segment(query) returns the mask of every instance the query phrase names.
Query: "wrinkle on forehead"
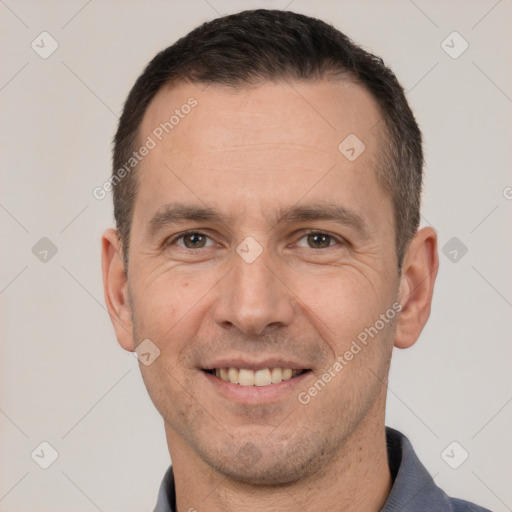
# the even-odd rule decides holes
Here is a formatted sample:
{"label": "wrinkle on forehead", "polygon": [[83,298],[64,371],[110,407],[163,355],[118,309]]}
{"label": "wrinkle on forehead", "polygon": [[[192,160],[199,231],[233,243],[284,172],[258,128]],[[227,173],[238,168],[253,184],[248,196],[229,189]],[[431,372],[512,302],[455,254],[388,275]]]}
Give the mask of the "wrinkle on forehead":
{"label": "wrinkle on forehead", "polygon": [[374,168],[378,134],[373,133],[372,129],[379,120],[378,110],[370,95],[361,87],[339,82],[320,82],[312,90],[311,85],[265,84],[258,88],[244,89],[235,92],[211,85],[204,92],[190,84],[182,84],[176,88],[160,92],[151,104],[143,123],[143,133],[151,133],[151,126],[157,125],[167,113],[172,112],[193,95],[198,103],[190,115],[185,117],[144,160],[144,167],[152,165],[156,160],[165,161],[178,173],[184,175],[196,170],[220,173],[246,172],[247,177],[286,171],[325,172],[338,163],[347,168],[352,168],[338,150],[339,143],[352,132],[365,142],[366,150],[360,160],[366,160],[366,167]]}
{"label": "wrinkle on forehead", "polygon": [[292,144],[330,152],[335,151],[342,139],[352,132],[362,138],[372,138],[371,128],[380,120],[378,107],[369,93],[359,86],[344,82],[325,81],[305,84],[264,84],[259,87],[243,89],[233,92],[223,87],[211,86],[203,91],[198,87],[191,84],[180,84],[173,88],[159,91],[148,107],[141,126],[141,139],[152,132],[154,128],[163,122],[192,96],[197,100],[197,106],[164,139],[159,145],[178,151],[189,148],[204,151],[211,149],[253,147],[263,144]]}

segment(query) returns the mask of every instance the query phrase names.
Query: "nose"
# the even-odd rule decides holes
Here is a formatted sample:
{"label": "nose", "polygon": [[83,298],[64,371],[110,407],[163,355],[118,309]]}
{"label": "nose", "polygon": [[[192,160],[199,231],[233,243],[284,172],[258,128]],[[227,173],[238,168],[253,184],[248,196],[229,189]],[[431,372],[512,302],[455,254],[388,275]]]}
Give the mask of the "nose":
{"label": "nose", "polygon": [[235,327],[247,335],[260,336],[271,330],[290,325],[294,315],[294,295],[287,285],[284,278],[278,271],[271,267],[271,263],[264,252],[252,263],[247,262],[237,254],[233,255],[234,263],[233,268],[222,281],[222,286],[218,289],[219,294],[214,313],[214,317],[217,324],[224,328],[231,328]]}

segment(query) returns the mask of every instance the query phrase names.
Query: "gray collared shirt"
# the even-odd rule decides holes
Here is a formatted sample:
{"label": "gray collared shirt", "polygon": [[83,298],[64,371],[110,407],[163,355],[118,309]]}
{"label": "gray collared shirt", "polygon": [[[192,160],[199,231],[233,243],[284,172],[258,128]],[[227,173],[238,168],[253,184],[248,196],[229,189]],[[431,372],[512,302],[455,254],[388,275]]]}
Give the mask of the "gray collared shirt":
{"label": "gray collared shirt", "polygon": [[[381,512],[403,512],[407,511],[422,512],[490,512],[489,510],[463,500],[449,497],[436,485],[431,477],[416,455],[409,440],[401,433],[386,426],[387,445],[389,465],[393,480],[393,486]],[[175,495],[175,488],[172,467],[170,467],[165,475],[160,488],[156,506],[153,512],[176,512]]]}

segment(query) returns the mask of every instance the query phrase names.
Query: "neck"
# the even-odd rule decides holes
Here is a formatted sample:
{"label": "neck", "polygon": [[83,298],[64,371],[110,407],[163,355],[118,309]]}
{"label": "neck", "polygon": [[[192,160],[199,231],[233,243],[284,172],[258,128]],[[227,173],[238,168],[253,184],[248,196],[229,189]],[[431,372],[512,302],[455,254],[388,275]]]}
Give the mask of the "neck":
{"label": "neck", "polygon": [[383,413],[376,419],[375,415],[369,414],[352,434],[345,440],[340,448],[319,471],[284,486],[255,486],[239,482],[229,476],[218,473],[200,459],[194,451],[166,427],[175,477],[177,507],[179,512],[191,510],[201,510],[229,512],[238,510],[266,512],[277,511],[282,512],[295,511],[302,508],[319,512],[337,510],[348,512],[378,512],[383,506],[391,489],[392,483],[388,462]]}

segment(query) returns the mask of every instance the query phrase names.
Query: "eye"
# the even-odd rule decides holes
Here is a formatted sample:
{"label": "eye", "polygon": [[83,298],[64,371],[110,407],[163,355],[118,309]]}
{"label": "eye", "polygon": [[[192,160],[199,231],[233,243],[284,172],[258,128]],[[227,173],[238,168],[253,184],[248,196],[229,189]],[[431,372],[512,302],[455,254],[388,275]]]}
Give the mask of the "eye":
{"label": "eye", "polygon": [[[316,249],[322,249],[327,248],[331,246],[335,243],[339,244],[341,242],[327,232],[314,231],[306,234],[299,241],[297,245],[301,247],[304,247]],[[305,239],[305,244],[300,242]]]}
{"label": "eye", "polygon": [[214,242],[206,235],[200,232],[189,232],[183,233],[168,241],[165,245],[171,245],[175,244],[181,247],[188,249],[198,249],[214,245]]}
{"label": "eye", "polygon": [[[165,242],[165,246],[175,245],[191,250],[214,246],[215,242],[209,238],[206,234],[198,231],[189,231],[178,235]],[[332,246],[342,244],[341,240],[327,232],[313,231],[302,236],[297,244],[300,247],[316,249],[324,249]]]}

